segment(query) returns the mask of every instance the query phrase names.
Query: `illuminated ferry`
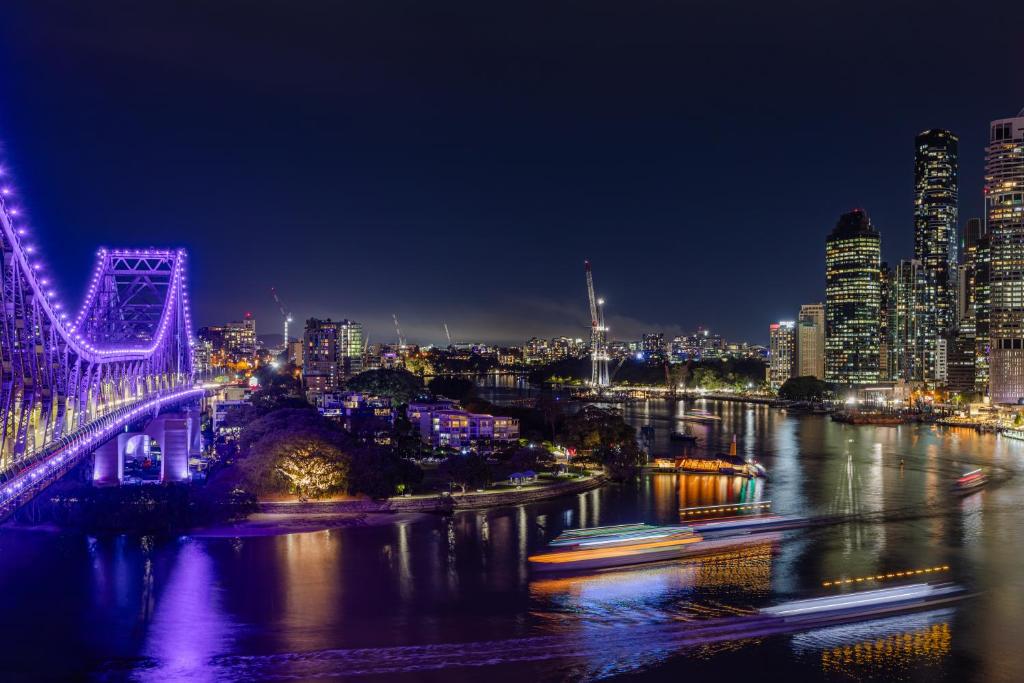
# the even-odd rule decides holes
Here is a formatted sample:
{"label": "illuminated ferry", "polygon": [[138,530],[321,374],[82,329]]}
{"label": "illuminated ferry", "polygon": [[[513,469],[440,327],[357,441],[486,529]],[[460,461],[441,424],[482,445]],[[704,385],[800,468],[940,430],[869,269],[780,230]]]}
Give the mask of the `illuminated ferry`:
{"label": "illuminated ferry", "polygon": [[952,487],[953,492],[958,494],[965,495],[973,492],[985,486],[988,482],[988,477],[982,469],[977,469],[965,474],[956,480]]}
{"label": "illuminated ferry", "polygon": [[792,601],[761,609],[759,615],[790,621],[812,622],[816,625],[832,622],[839,622],[878,617],[886,614],[934,607],[935,605],[960,599],[966,594],[962,587],[948,583],[935,584],[921,583],[882,589],[855,592],[826,597]]}
{"label": "illuminated ferry", "polygon": [[737,449],[734,437],[729,454],[720,453],[712,454],[686,453],[686,455],[674,458],[655,458],[652,463],[652,469],[656,471],[707,474],[718,474],[751,478],[767,478],[768,474],[764,466],[754,460],[747,460],[737,455]]}
{"label": "illuminated ferry", "polygon": [[705,410],[697,409],[693,409],[688,412],[683,412],[678,419],[685,421],[705,423],[710,422],[721,421],[721,417]]}
{"label": "illuminated ferry", "polygon": [[709,539],[697,533],[689,526],[676,525],[662,526],[639,524],[571,531],[559,536],[550,544],[554,550],[530,556],[528,560],[532,568],[538,571],[586,571],[707,555],[726,549],[778,540],[781,534],[768,532],[723,534],[720,538]]}

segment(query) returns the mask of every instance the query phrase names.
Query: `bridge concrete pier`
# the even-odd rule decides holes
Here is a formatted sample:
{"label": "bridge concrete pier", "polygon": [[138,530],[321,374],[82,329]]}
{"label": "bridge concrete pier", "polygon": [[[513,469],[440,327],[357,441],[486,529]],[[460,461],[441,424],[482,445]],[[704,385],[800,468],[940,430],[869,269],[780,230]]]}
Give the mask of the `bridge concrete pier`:
{"label": "bridge concrete pier", "polygon": [[122,484],[124,479],[124,464],[130,442],[138,437],[147,437],[159,446],[161,453],[161,464],[160,479],[161,483],[189,481],[190,477],[189,468],[189,457],[201,453],[201,415],[198,409],[190,409],[179,414],[160,415],[150,420],[141,431],[121,432],[97,448],[95,452],[93,481],[96,486],[117,486]]}

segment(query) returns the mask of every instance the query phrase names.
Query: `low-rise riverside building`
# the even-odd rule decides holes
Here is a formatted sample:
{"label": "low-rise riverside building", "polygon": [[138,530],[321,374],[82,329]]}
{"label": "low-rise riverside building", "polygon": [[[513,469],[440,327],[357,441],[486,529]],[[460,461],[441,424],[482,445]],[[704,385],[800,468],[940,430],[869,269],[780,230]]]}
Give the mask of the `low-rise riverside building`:
{"label": "low-rise riverside building", "polygon": [[410,403],[407,409],[407,416],[423,440],[435,447],[461,448],[482,448],[494,443],[506,443],[519,439],[519,422],[516,418],[473,413],[461,409],[457,402],[446,399],[440,399],[435,401]]}

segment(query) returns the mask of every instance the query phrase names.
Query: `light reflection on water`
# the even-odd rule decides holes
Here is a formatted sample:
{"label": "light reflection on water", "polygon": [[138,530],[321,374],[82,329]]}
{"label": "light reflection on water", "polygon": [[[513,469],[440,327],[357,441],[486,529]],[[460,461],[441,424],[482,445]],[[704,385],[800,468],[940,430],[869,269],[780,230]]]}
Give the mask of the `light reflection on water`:
{"label": "light reflection on water", "polygon": [[[724,677],[742,666],[766,666],[797,681],[831,674],[915,676],[926,670],[954,678],[980,671],[990,679],[1008,679],[1024,673],[1016,635],[1024,631],[1024,573],[1018,549],[1024,546],[1023,478],[1013,477],[1024,460],[1024,444],[988,435],[922,426],[850,427],[817,416],[791,417],[765,406],[705,402],[696,404],[722,416],[721,422],[693,426],[708,451],[726,451],[734,433],[740,453],[762,460],[772,475],[769,481],[702,475],[655,474],[639,481],[531,505],[274,538],[145,542],[124,538],[95,540],[63,535],[0,531],[0,594],[10,596],[0,617],[13,624],[32,623],[37,614],[62,613],[56,634],[67,659],[115,678],[128,671],[141,680],[169,680],[185,674],[195,680],[245,680],[297,672],[310,678],[335,672],[394,668],[415,678],[441,666],[459,666],[443,677],[477,679],[486,661],[502,662],[487,677],[594,677],[626,672]],[[645,522],[677,523],[679,507],[768,500],[782,514],[862,513],[863,520],[788,534],[783,541],[730,556],[574,577],[531,577],[525,558],[567,527]],[[684,637],[687,622],[821,593],[821,580],[943,564],[952,566],[948,577],[985,593],[931,621],[882,621],[731,646],[700,646],[701,658],[677,656],[696,647]],[[626,406],[625,415],[637,425],[654,423],[656,453],[680,452],[667,434],[680,427],[678,407],[654,401]],[[47,665],[52,638],[15,628],[0,653],[17,670]],[[977,466],[992,467],[995,481],[988,489],[962,499],[951,498],[948,486],[961,471]]]}

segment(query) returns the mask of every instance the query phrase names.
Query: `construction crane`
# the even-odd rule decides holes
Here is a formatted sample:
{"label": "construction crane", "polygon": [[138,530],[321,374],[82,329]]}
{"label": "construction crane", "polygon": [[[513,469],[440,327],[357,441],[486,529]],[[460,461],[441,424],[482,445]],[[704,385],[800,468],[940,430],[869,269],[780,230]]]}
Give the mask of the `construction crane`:
{"label": "construction crane", "polygon": [[585,260],[585,271],[589,306],[591,317],[591,353],[592,367],[591,384],[596,387],[605,387],[609,385],[607,342],[607,329],[603,310],[604,300],[596,298],[594,290],[591,264],[589,260]]}
{"label": "construction crane", "polygon": [[406,344],[401,332],[398,318],[397,313],[394,313],[393,316],[394,323],[398,340],[399,348],[405,348]]}
{"label": "construction crane", "polygon": [[282,346],[286,353],[287,352],[289,340],[289,325],[293,320],[292,316],[286,309],[277,292],[275,287],[271,287],[271,292],[274,300],[277,304],[283,319],[283,339]]}

